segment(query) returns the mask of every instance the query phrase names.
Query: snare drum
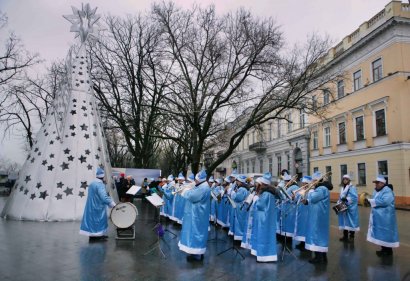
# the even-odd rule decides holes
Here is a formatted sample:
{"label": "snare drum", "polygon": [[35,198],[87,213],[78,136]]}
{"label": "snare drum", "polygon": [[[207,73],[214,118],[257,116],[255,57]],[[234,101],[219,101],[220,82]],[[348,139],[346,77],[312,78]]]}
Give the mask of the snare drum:
{"label": "snare drum", "polygon": [[120,203],[113,207],[111,211],[110,218],[113,224],[118,228],[127,228],[131,227],[134,223],[138,214],[138,212],[137,208],[133,204],[129,202],[124,202],[126,203]]}
{"label": "snare drum", "polygon": [[337,216],[339,213],[345,212],[348,208],[348,206],[343,202],[341,202],[339,203],[332,207],[335,212]]}

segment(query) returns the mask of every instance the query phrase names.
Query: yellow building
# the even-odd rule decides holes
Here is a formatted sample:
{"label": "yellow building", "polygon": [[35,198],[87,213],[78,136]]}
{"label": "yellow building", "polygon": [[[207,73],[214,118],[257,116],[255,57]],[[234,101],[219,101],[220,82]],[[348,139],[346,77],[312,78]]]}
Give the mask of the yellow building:
{"label": "yellow building", "polygon": [[336,85],[330,86],[331,91],[317,92],[313,98],[321,106],[326,107],[327,113],[325,119],[312,116],[308,117],[310,133],[310,172],[317,170],[323,172],[332,171],[332,181],[335,187],[332,197],[336,198],[339,191],[338,185],[343,174],[350,174],[359,192],[372,193],[374,186],[372,182],[378,174],[383,174],[394,187],[397,205],[410,204],[410,5],[395,0],[386,5],[384,9],[345,38],[335,47],[330,50],[324,60],[326,73],[342,72],[345,78],[338,80]]}

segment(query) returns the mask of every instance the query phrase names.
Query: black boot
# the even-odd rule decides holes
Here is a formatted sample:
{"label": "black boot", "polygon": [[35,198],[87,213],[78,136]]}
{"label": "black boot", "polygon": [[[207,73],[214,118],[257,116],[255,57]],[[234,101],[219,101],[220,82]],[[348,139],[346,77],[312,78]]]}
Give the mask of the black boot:
{"label": "black boot", "polygon": [[343,237],[339,239],[339,241],[346,242],[348,241],[348,232],[349,234],[348,230],[343,230]]}
{"label": "black boot", "polygon": [[327,262],[327,254],[325,253],[318,252],[314,252],[314,258],[310,259],[309,262],[309,263],[316,264],[326,264]]}
{"label": "black boot", "polygon": [[355,232],[353,231],[349,231],[349,240],[350,242],[354,242]]}
{"label": "black boot", "polygon": [[307,251],[305,248],[305,243],[306,242],[302,241],[300,243],[295,246],[295,248],[301,251]]}
{"label": "black boot", "polygon": [[386,247],[382,246],[380,251],[376,251],[377,256],[381,257],[392,256],[393,254],[392,248],[388,247]]}

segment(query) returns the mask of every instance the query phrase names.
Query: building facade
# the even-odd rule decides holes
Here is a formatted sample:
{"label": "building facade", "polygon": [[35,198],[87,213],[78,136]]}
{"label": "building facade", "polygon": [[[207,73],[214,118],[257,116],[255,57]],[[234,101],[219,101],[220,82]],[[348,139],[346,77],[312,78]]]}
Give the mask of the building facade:
{"label": "building facade", "polygon": [[[410,6],[399,1],[392,1],[380,12],[362,25],[330,51],[324,60],[326,72],[342,71],[344,78],[329,86],[331,95],[326,92],[316,93],[312,98],[318,101],[319,106],[326,107],[326,118],[308,117],[310,136],[310,174],[319,169],[322,172],[332,171],[332,181],[337,187],[343,174],[349,174],[360,193],[372,193],[374,186],[372,182],[380,173],[393,185],[397,204],[410,204],[410,117],[408,113],[410,105]],[[337,198],[338,187],[331,196]]]}

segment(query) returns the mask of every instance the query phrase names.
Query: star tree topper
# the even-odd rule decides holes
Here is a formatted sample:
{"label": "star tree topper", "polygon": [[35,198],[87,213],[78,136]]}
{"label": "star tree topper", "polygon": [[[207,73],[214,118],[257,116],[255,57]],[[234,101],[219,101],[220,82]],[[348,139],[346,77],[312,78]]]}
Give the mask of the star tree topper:
{"label": "star tree topper", "polygon": [[84,43],[87,39],[92,37],[96,38],[101,28],[97,22],[101,16],[96,13],[97,8],[91,9],[88,3],[86,5],[82,4],[82,9],[80,10],[72,6],[73,15],[64,15],[63,17],[68,20],[72,24],[70,28],[70,32],[75,32],[76,34],[75,38],[80,37],[81,43]]}

